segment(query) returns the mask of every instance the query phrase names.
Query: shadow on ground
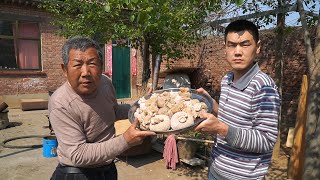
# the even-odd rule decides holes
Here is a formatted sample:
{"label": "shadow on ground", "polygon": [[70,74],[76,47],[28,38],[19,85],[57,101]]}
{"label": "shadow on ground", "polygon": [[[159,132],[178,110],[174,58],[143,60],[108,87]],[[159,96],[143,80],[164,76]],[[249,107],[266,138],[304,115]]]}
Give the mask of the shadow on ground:
{"label": "shadow on ground", "polygon": [[130,165],[136,168],[138,168],[148,164],[150,164],[161,159],[162,159],[162,154],[158,153],[155,151],[151,151],[150,153],[142,155],[132,156],[122,156],[118,157],[118,159],[124,162],[128,165]]}
{"label": "shadow on ground", "polygon": [[20,122],[9,122],[9,125],[5,128],[10,128],[18,126],[20,126],[24,123]]}
{"label": "shadow on ground", "polygon": [[199,180],[203,180],[208,178],[207,173],[207,168],[202,166],[193,166],[187,165],[181,162],[178,165],[179,172],[177,172],[177,175],[182,176],[186,176],[192,178],[190,179]]}
{"label": "shadow on ground", "polygon": [[[157,167],[166,169],[166,165],[161,153],[153,150],[149,153],[144,155],[132,156],[126,156],[118,157],[118,160],[136,168],[141,168],[146,165],[151,164],[157,161],[162,161],[163,165],[162,167]],[[174,174],[182,178],[187,177],[193,180],[200,180],[207,179],[207,168],[202,166],[191,166],[181,162],[177,163],[177,169],[175,170],[168,169],[168,170],[170,174]]]}
{"label": "shadow on ground", "polygon": [[[0,159],[3,158],[7,157],[21,153],[28,152],[26,151],[31,151],[35,149],[38,149],[36,148],[27,148],[29,149],[25,149],[10,153],[2,155],[0,155]],[[1,149],[0,152],[1,154]]]}

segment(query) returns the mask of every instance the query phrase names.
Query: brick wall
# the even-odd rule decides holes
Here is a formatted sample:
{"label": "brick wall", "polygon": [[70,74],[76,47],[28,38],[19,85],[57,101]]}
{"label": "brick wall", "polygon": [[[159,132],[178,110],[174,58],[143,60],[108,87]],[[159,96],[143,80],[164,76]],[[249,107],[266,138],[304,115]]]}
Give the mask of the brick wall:
{"label": "brick wall", "polygon": [[63,72],[61,68],[61,64],[63,63],[62,59],[61,50],[63,45],[66,40],[62,37],[56,34],[57,30],[54,26],[50,26],[49,22],[51,21],[50,17],[47,22],[42,24],[43,30],[41,35],[42,37],[42,51],[43,67],[43,71],[46,72],[47,76],[47,87],[46,91],[52,91],[56,89],[63,84],[66,80],[63,74]]}
{"label": "brick wall", "polygon": [[[308,66],[306,57],[306,53],[304,45],[303,34],[302,29],[298,28],[293,32],[289,33],[285,38],[284,47],[282,50],[284,59],[283,68],[284,69],[283,74],[282,97],[282,123],[287,127],[293,127],[296,119],[296,114],[298,106],[300,90],[303,75],[308,73]],[[277,50],[275,47],[275,35],[271,32],[267,32],[261,37],[263,46],[262,51],[262,56],[260,56],[262,70],[268,73],[272,77],[274,78],[274,64],[275,54]]]}
{"label": "brick wall", "polygon": [[25,73],[18,71],[11,71],[10,73],[4,72],[0,72],[0,95],[34,94],[41,93],[46,93],[50,90],[55,89],[62,84],[65,80],[60,67],[60,63],[62,62],[61,53],[61,47],[65,40],[57,35],[55,36],[56,28],[50,25],[51,20],[49,15],[45,12],[39,10],[35,7],[31,8],[25,7],[19,7],[12,5],[1,4],[0,9],[1,12],[4,13],[16,15],[23,15],[33,17],[40,17],[43,19],[40,23],[41,41],[41,53],[42,71],[25,71]]}

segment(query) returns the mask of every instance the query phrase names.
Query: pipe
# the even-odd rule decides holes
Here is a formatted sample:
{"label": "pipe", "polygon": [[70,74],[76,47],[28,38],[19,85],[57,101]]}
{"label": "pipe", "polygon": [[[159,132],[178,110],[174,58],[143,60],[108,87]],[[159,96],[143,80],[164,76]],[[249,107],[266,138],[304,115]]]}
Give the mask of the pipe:
{"label": "pipe", "polygon": [[8,145],[5,143],[15,140],[29,138],[43,138],[49,135],[29,135],[27,136],[21,136],[7,139],[0,143],[0,145],[6,148],[39,148],[43,146],[42,144],[40,145],[41,144],[35,145],[23,145],[25,146]]}
{"label": "pipe", "polygon": [[[196,141],[195,142],[209,143],[214,144],[215,142],[216,141],[206,140],[199,139],[189,138],[179,136],[175,136],[176,139],[179,140]],[[169,137],[166,135],[162,135],[162,137]],[[161,134],[160,136],[157,136],[161,138]]]}

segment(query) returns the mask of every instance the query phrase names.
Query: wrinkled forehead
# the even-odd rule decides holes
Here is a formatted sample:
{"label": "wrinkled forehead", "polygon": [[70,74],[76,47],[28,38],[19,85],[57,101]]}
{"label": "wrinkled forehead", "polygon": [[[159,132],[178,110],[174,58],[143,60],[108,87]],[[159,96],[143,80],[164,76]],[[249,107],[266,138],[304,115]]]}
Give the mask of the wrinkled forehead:
{"label": "wrinkled forehead", "polygon": [[84,61],[93,60],[100,61],[99,56],[96,49],[94,48],[89,48],[84,51],[83,51],[80,49],[70,49],[69,54],[69,61],[81,61],[79,60]]}

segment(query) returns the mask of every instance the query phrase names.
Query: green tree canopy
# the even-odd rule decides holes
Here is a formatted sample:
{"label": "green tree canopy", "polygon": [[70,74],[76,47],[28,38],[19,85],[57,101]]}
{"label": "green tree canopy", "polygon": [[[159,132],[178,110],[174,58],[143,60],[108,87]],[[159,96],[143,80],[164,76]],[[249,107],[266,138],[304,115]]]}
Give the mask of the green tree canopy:
{"label": "green tree canopy", "polygon": [[[83,35],[91,37],[103,43],[112,40],[118,40],[124,38],[128,38],[132,46],[141,48],[143,63],[144,61],[143,76],[143,82],[146,83],[150,76],[149,59],[149,54],[157,55],[155,54],[165,55],[166,58],[178,58],[188,55],[182,52],[182,48],[197,41],[200,38],[199,31],[203,26],[205,19],[210,12],[220,11],[221,7],[221,0],[192,0],[186,1],[164,0],[99,0],[95,1],[91,0],[46,0],[43,5],[44,8],[54,15],[54,24],[61,27],[60,34],[66,37],[77,35]],[[241,0],[228,0],[231,2],[241,3]]]}

